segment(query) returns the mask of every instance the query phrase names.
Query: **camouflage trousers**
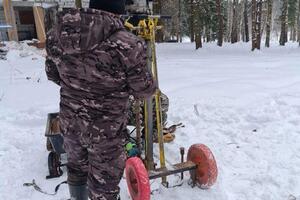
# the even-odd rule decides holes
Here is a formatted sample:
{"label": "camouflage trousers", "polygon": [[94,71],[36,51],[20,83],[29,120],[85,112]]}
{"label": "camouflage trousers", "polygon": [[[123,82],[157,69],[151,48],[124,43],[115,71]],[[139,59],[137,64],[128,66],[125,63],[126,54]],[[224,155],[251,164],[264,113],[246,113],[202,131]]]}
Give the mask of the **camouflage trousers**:
{"label": "camouflage trousers", "polygon": [[64,139],[64,146],[68,159],[67,169],[68,167],[68,183],[72,185],[83,185],[87,183],[89,191],[89,198],[92,200],[117,200],[118,195],[120,190],[118,186],[123,174],[126,159],[126,155],[124,149],[125,137],[127,132],[126,127],[122,125],[115,133],[108,132],[106,128],[114,126],[106,122],[106,123],[100,120],[92,123],[73,117],[71,120],[60,116],[60,124]]}

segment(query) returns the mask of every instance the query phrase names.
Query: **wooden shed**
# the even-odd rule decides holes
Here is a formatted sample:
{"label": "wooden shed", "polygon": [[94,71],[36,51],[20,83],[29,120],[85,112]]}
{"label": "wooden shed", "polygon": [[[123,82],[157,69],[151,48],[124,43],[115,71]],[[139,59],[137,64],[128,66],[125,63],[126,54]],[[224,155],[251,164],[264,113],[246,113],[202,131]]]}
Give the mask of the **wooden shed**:
{"label": "wooden shed", "polygon": [[[46,14],[51,8],[64,7],[75,7],[75,0],[44,0],[40,1],[34,0],[0,0],[0,25],[10,25],[13,27],[0,34],[0,40],[7,40],[18,41],[27,40],[38,39],[41,44],[44,44],[46,38],[45,23],[44,19]],[[83,7],[87,6],[89,2],[88,0],[83,1]]]}

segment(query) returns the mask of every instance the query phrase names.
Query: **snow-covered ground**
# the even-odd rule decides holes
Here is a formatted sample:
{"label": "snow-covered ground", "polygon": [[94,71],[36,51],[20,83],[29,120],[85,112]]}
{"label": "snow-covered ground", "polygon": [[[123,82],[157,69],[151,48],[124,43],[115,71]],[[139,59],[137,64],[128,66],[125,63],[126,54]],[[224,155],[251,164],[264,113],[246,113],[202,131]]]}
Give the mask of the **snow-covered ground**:
{"label": "snow-covered ground", "polygon": [[[206,45],[204,49],[195,51],[193,44],[158,44],[158,60],[160,71],[160,82],[161,88],[170,98],[169,124],[180,122],[185,123],[185,128],[179,129],[176,133],[176,141],[165,146],[168,162],[176,162],[180,160],[179,147],[183,146],[187,148],[194,143],[203,143],[209,146],[214,153],[219,166],[219,175],[217,184],[209,190],[201,190],[197,188],[191,188],[188,184],[188,173],[182,187],[166,189],[158,184],[159,180],[152,184],[153,200],[184,200],[296,200],[300,199],[300,48],[295,44],[289,44],[285,47],[279,47],[274,44],[272,48],[254,52],[249,51],[250,46],[245,44],[227,45],[220,49],[214,44]],[[51,192],[58,183],[66,179],[65,176],[52,180],[44,180],[47,173],[47,154],[44,133],[47,113],[58,111],[59,88],[52,83],[47,81],[44,71],[44,52],[23,46],[11,44],[7,61],[0,61],[0,195],[0,199],[11,200],[65,200],[69,196],[66,184],[61,188],[56,196],[46,196],[37,192],[31,188],[22,187],[24,182],[31,182],[33,178],[44,189]],[[129,200],[124,179],[121,184],[122,192],[122,200]],[[170,185],[178,183],[177,176],[170,179]]]}

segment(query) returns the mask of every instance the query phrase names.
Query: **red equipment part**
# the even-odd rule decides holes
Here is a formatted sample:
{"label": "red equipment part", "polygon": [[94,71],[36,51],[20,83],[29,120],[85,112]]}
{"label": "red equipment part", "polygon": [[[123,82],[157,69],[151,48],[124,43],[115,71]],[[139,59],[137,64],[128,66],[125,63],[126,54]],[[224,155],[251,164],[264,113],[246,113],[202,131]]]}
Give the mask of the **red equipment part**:
{"label": "red equipment part", "polygon": [[218,171],[216,161],[212,153],[208,147],[203,144],[193,144],[189,149],[188,153],[187,160],[193,162],[197,165],[197,169],[193,172],[191,172],[191,176],[193,177],[194,176],[196,180],[194,181],[199,184],[200,188],[204,189],[208,189],[209,188],[216,182],[218,174]]}
{"label": "red equipment part", "polygon": [[129,192],[133,200],[150,200],[150,185],[148,173],[141,159],[137,157],[131,157],[133,158],[129,158],[126,162],[126,166],[125,171],[127,184]]}

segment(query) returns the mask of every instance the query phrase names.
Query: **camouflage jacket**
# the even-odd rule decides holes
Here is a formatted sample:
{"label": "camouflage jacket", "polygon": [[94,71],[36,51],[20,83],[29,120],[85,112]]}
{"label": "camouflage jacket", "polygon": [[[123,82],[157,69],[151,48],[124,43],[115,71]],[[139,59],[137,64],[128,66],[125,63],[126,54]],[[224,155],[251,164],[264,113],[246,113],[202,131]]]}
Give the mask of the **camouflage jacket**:
{"label": "camouflage jacket", "polygon": [[58,21],[47,34],[46,51],[47,49],[46,72],[49,79],[61,86],[61,104],[60,117],[78,117],[88,121],[86,122],[95,120],[120,124],[126,121],[129,106],[128,101],[130,95],[140,98],[144,98],[153,94],[156,88],[151,72],[147,70],[147,59],[145,43],[135,35],[125,30],[122,20],[116,15],[102,11],[90,9],[66,9],[58,13]]}

